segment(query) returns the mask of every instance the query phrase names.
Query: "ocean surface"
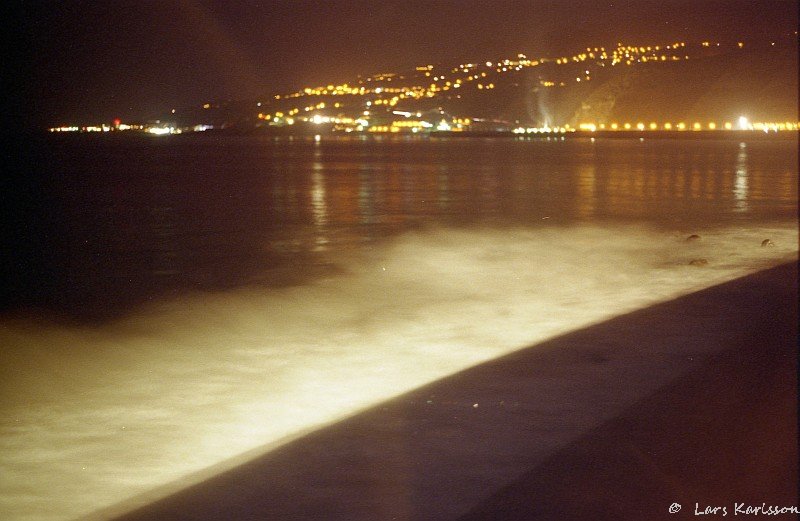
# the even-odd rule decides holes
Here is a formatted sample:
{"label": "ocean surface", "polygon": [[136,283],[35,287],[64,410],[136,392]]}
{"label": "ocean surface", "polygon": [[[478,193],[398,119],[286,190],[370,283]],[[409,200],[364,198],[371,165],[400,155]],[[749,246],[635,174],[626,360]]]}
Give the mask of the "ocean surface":
{"label": "ocean surface", "polygon": [[8,275],[0,318],[0,409],[0,518],[26,520],[70,519],[162,495],[221,465],[253,455],[437,378],[569,331],[798,257],[798,148],[795,140],[571,139],[238,136],[213,134],[157,137],[68,135],[38,139],[32,161],[21,170],[9,211],[13,245],[4,263]]}

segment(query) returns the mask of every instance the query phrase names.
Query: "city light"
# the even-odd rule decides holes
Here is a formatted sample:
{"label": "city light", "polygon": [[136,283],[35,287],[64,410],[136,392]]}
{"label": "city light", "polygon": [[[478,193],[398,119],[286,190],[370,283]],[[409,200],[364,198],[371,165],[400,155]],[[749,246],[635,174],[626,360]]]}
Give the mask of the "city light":
{"label": "city light", "polygon": [[452,127],[444,119],[439,122],[439,123],[436,128],[437,130],[442,131],[450,131]]}
{"label": "city light", "polygon": [[740,129],[745,130],[752,130],[752,126],[749,123],[749,119],[745,116],[740,116],[738,120],[738,124]]}
{"label": "city light", "polygon": [[173,127],[150,127],[147,131],[148,133],[156,135],[165,135],[172,134],[181,133],[180,129],[176,129]]}
{"label": "city light", "polygon": [[[800,122],[785,121],[781,122],[751,122],[745,117],[740,117],[738,125],[738,130],[750,131],[769,132],[798,131],[800,127]],[[626,123],[621,126],[615,122],[607,126],[611,131],[632,131],[643,132],[663,130],[668,131],[676,130],[683,131],[687,129],[687,123],[680,122],[675,125],[670,122],[659,123],[654,121],[647,125],[639,121],[634,128],[631,123]],[[733,124],[729,122],[719,125],[714,121],[707,123],[705,127],[699,122],[693,122],[690,128],[694,131],[730,131],[734,129]],[[578,130],[585,132],[593,132],[606,129],[607,123],[591,122],[581,122],[578,126]]]}

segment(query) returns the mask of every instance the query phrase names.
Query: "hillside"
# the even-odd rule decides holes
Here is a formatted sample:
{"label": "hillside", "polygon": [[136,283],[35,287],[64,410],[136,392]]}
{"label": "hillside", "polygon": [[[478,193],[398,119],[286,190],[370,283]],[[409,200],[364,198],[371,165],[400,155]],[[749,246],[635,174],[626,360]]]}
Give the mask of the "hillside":
{"label": "hillside", "polygon": [[593,121],[599,123],[649,121],[736,121],[741,114],[760,121],[797,121],[798,97],[797,54],[789,49],[735,53],[668,63],[642,64],[637,67],[618,68],[584,92],[573,89],[566,90],[555,104],[563,122],[576,125],[582,121]]}
{"label": "hillside", "polygon": [[[407,131],[415,119],[419,130],[431,129],[430,124],[445,120],[451,123],[468,121],[463,127],[475,130],[501,130],[519,126],[578,126],[582,123],[646,125],[683,122],[687,125],[735,122],[743,115],[751,121],[798,122],[798,64],[797,35],[770,43],[752,44],[677,43],[663,47],[643,47],[589,48],[573,57],[532,59],[521,55],[512,59],[463,64],[430,64],[408,71],[386,72],[354,79],[350,84],[305,87],[291,93],[265,95],[261,100],[213,102],[182,109],[158,118],[181,126],[207,124],[222,127],[281,129],[292,132],[336,130]],[[408,127],[389,128],[405,116]]]}
{"label": "hillside", "polygon": [[[672,62],[644,63],[633,66],[606,67],[593,73],[591,81],[575,82],[582,71],[582,66],[571,67],[568,71],[556,69],[555,65],[547,64],[526,72],[521,77],[499,81],[494,95],[447,101],[442,105],[454,113],[467,112],[479,117],[494,117],[539,126],[546,124],[560,126],[567,124],[576,127],[582,122],[592,122],[597,124],[651,122],[680,122],[736,121],[742,114],[755,121],[798,121],[798,61],[796,48],[782,48],[730,53]],[[564,80],[565,86],[542,87],[543,81],[559,82]]]}

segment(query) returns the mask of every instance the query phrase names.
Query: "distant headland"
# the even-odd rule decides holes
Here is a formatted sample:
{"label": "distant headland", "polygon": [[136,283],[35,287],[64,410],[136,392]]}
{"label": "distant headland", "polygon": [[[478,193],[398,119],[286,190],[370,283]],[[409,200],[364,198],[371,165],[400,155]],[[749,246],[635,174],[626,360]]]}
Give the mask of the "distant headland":
{"label": "distant headland", "polygon": [[66,124],[48,129],[52,132],[137,132],[160,135],[213,131],[277,134],[374,134],[477,135],[542,137],[590,135],[600,137],[686,135],[691,137],[792,134],[798,132],[798,37],[796,31],[767,41],[709,41],[587,47],[570,56],[532,58],[525,55],[455,65],[425,64],[408,71],[384,72],[354,79],[350,84],[303,87],[293,92],[269,95],[260,100],[207,102],[158,114],[139,122],[114,121],[89,125]]}

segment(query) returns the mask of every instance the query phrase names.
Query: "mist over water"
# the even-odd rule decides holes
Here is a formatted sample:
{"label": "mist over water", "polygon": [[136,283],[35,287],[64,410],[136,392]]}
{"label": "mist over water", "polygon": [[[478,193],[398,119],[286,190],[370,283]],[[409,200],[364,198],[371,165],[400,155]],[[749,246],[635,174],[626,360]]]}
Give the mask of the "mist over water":
{"label": "mist over water", "polygon": [[[251,457],[314,429],[443,376],[566,332],[797,258],[798,226],[789,210],[797,204],[797,175],[791,147],[776,155],[774,145],[702,144],[640,148],[639,142],[594,149],[592,144],[482,142],[469,153],[462,142],[424,143],[413,153],[406,143],[339,143],[325,151],[309,143],[273,145],[250,141],[236,145],[242,169],[270,150],[269,168],[258,178],[219,159],[225,170],[200,171],[203,183],[179,170],[164,171],[156,203],[146,184],[132,181],[122,203],[84,209],[64,239],[82,259],[78,237],[93,237],[100,257],[89,271],[70,259],[64,272],[72,283],[100,278],[116,284],[95,286],[92,294],[71,287],[73,298],[59,311],[114,298],[131,290],[139,295],[102,320],[63,322],[42,311],[37,315],[14,313],[0,317],[0,372],[4,408],[0,420],[0,518],[37,520],[75,518],[155,490],[155,495]],[[95,180],[86,197],[106,201],[113,184]],[[661,162],[685,154],[683,167]],[[699,233],[701,240],[686,242],[689,233]],[[159,280],[171,291],[153,291]],[[116,287],[124,278],[138,285]],[[108,221],[133,227],[103,227]],[[775,246],[760,246],[767,237]]]}

